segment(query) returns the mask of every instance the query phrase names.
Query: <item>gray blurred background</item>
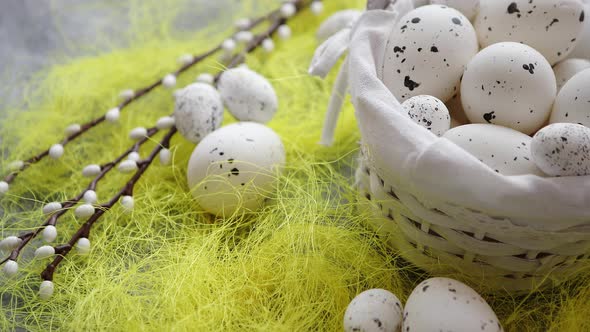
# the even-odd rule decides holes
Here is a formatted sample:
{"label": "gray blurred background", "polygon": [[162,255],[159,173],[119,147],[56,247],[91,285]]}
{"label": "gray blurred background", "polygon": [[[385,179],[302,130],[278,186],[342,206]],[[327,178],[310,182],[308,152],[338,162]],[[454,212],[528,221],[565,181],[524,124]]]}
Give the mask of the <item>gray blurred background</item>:
{"label": "gray blurred background", "polygon": [[[101,41],[115,41],[116,47],[125,47],[128,42],[122,36],[129,24],[129,5],[139,0],[0,0],[0,117],[8,107],[18,105],[22,102],[22,84],[32,79],[33,74],[53,63],[63,61],[64,57],[93,55],[101,52]],[[245,2],[238,0],[187,0],[185,8],[177,16],[177,29],[187,32],[195,32],[213,22],[226,21],[231,24],[232,18],[243,9]],[[254,1],[248,2],[249,9],[255,12],[265,12],[270,1]],[[79,50],[78,44],[85,44],[96,41],[96,48]],[[172,10],[166,6],[167,0],[158,0],[162,4],[160,16]]]}

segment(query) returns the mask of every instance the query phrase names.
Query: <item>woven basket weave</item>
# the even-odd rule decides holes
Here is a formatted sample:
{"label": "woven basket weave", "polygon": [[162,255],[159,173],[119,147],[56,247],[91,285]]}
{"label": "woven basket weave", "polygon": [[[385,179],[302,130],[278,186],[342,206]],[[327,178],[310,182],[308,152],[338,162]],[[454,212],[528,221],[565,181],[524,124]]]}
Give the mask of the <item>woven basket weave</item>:
{"label": "woven basket weave", "polygon": [[[524,291],[565,281],[590,267],[590,177],[544,178],[531,175],[515,176],[503,176],[494,172],[478,160],[446,139],[439,138],[401,114],[401,106],[381,81],[384,48],[388,45],[389,32],[402,13],[391,11],[367,11],[356,23],[351,33],[347,66],[351,94],[361,132],[363,157],[357,175],[357,183],[362,193],[372,201],[372,205],[380,219],[376,226],[381,233],[390,237],[391,244],[411,263],[436,275],[455,275],[459,273],[488,289],[505,289],[512,292]],[[409,2],[402,0],[398,4]]]}

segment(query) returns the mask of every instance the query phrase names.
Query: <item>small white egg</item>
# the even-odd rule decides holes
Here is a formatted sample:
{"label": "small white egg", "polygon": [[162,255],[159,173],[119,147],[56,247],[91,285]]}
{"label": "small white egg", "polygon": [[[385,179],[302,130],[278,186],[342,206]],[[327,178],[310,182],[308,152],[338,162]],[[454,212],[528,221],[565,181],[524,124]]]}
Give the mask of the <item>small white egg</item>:
{"label": "small white egg", "polygon": [[527,134],[533,133],[543,125],[549,117],[556,93],[556,85],[555,76],[550,65],[542,55],[531,47],[519,43],[507,42],[502,42],[490,46],[484,49],[473,58],[465,71],[461,85],[461,97],[465,112],[472,123],[489,123],[509,127]]}
{"label": "small white egg", "polygon": [[194,61],[194,56],[191,54],[184,54],[180,56],[179,57],[177,61],[179,64],[184,66],[188,65]]}
{"label": "small white egg", "polygon": [[442,5],[428,5],[412,10],[402,17],[392,30],[385,52],[382,77],[384,83],[398,100],[402,101],[417,95],[432,95],[445,102],[458,92],[461,77],[466,66],[479,49],[475,31],[468,19],[457,10]]}
{"label": "small white egg", "polygon": [[47,203],[42,209],[43,213],[46,214],[51,214],[57,211],[62,209],[62,204],[59,202],[49,202],[51,203]]}
{"label": "small white egg", "polygon": [[523,175],[528,174],[543,175],[544,173],[537,167],[533,161],[530,149],[531,137],[515,130],[505,127],[488,124],[469,124],[450,129],[443,136],[456,144],[488,166],[495,172],[505,175]]}
{"label": "small white egg", "polygon": [[586,69],[590,68],[590,60],[583,59],[579,59],[571,58],[563,61],[554,66],[554,71],[556,78],[557,86],[557,90],[560,91],[567,81],[580,72]]}
{"label": "small white egg", "polygon": [[44,280],[41,284],[38,292],[39,296],[42,300],[47,300],[51,298],[54,292],[54,285],[52,281]]}
{"label": "small white egg", "polygon": [[90,204],[82,204],[75,209],[74,213],[77,218],[83,219],[88,218],[94,214],[95,212],[95,208]]}
{"label": "small white egg", "polygon": [[395,295],[388,291],[383,289],[371,289],[361,293],[354,298],[348,306],[344,315],[344,331],[349,332],[361,331],[370,332],[398,332],[402,324],[402,313],[403,309],[400,301]]}
{"label": "small white egg", "polygon": [[65,130],[66,137],[67,136],[71,136],[71,135],[79,133],[81,130],[81,125],[77,124],[71,124],[73,125],[69,125]]}
{"label": "small white egg", "polygon": [[430,0],[430,3],[433,4],[445,5],[452,8],[456,9],[464,15],[471,21],[474,19],[478,12],[480,0]]}
{"label": "small white egg", "polygon": [[82,171],[82,175],[85,177],[93,177],[99,175],[101,172],[101,166],[96,164],[92,164],[84,167],[84,168]]}
{"label": "small white egg", "polygon": [[95,191],[93,190],[88,190],[84,193],[83,197],[83,200],[87,203],[91,204],[95,204],[98,200],[98,197]]}
{"label": "small white egg", "polygon": [[339,11],[330,16],[321,24],[316,33],[316,37],[321,43],[341,30],[347,27],[352,25],[360,16],[362,12],[358,10],[349,9],[345,10]]}
{"label": "small white egg", "polygon": [[171,160],[171,151],[168,149],[162,149],[159,154],[159,157],[161,165],[166,166],[170,164]]}
{"label": "small white egg", "polygon": [[240,18],[242,19],[237,19],[234,23],[234,27],[239,30],[246,30],[250,27],[251,23],[251,20],[247,18]]}
{"label": "small white egg", "polygon": [[206,73],[202,73],[198,75],[196,79],[196,82],[200,83],[213,84],[214,82],[214,77],[212,74]]}
{"label": "small white egg", "polygon": [[76,249],[79,254],[84,255],[88,254],[90,252],[91,248],[91,244],[88,238],[85,238],[83,237],[79,239],[76,244]]}
{"label": "small white egg", "polygon": [[36,250],[34,256],[38,259],[44,259],[52,256],[55,255],[55,248],[51,246],[47,245],[43,246],[42,246],[37,249]]}
{"label": "small white egg", "polygon": [[552,65],[567,57],[576,45],[578,34],[582,31],[584,14],[582,3],[578,0],[537,0],[533,1],[527,0],[490,0],[481,2],[479,13],[474,23],[482,47],[486,47],[495,43],[509,41],[523,43],[539,51],[548,61]]}
{"label": "small white egg", "polygon": [[189,188],[201,207],[208,212],[216,215],[227,216],[231,214],[256,210],[261,206],[266,198],[272,195],[277,173],[285,162],[285,151],[279,136],[269,128],[261,124],[250,122],[239,122],[221,128],[208,135],[197,146],[190,157],[187,176]]}
{"label": "small white egg", "polygon": [[280,26],[279,26],[277,30],[277,34],[281,39],[285,40],[290,38],[292,34],[291,28],[288,25],[284,24]]}
{"label": "small white egg", "polygon": [[275,91],[273,87],[267,79],[259,74],[247,68],[234,68],[226,71],[221,75],[218,84],[218,88],[224,103],[232,115],[237,119],[241,121],[252,121],[262,123],[270,121],[276,112],[278,107],[278,99]]}
{"label": "small white egg", "polygon": [[587,69],[575,75],[563,86],[558,95],[553,106],[553,110],[551,114],[550,123],[577,123],[585,126],[590,127],[590,69]]}
{"label": "small white egg", "polygon": [[58,234],[57,229],[56,227],[52,225],[49,225],[44,228],[42,233],[42,237],[44,241],[50,243],[54,241],[57,237]]}
{"label": "small white egg", "polygon": [[499,332],[503,331],[502,325],[493,310],[488,304],[478,293],[468,286],[458,281],[447,278],[431,278],[419,284],[411,293],[406,303],[403,315],[403,322],[402,331],[444,331],[467,332],[479,331],[488,332]]}
{"label": "small white egg", "polygon": [[557,176],[579,176],[590,175],[590,128],[581,125],[570,123],[555,123],[541,129],[533,138],[531,147],[533,159],[539,168],[548,175]]}
{"label": "small white egg", "polygon": [[313,1],[310,6],[310,8],[311,12],[315,15],[319,15],[323,12],[324,8],[322,1]]}
{"label": "small white egg", "polygon": [[176,85],[177,81],[176,76],[173,74],[167,74],[162,80],[162,85],[166,88],[170,89],[174,87]]}
{"label": "small white egg", "polygon": [[117,106],[116,108],[113,108],[107,111],[105,115],[105,119],[109,122],[113,123],[118,121],[120,117],[120,110]]}
{"label": "small white egg", "polygon": [[178,91],[176,97],[174,115],[175,120],[178,131],[184,138],[193,143],[198,143],[201,139],[221,126],[223,119],[223,103],[220,94],[213,86],[203,83],[193,83]]}
{"label": "small white egg", "polygon": [[4,265],[2,269],[6,277],[11,278],[15,276],[18,272],[18,264],[16,261],[12,260],[8,260]]}
{"label": "small white egg", "polygon": [[165,116],[158,119],[156,123],[156,128],[160,130],[164,130],[172,128],[175,124],[175,120],[174,118],[169,116]]}
{"label": "small white egg", "polygon": [[135,171],[138,169],[138,165],[136,161],[132,160],[123,160],[118,166],[118,170],[122,173],[130,173]]}
{"label": "small white egg", "polygon": [[55,144],[51,146],[49,150],[49,156],[53,159],[59,159],[64,153],[64,146],[61,144]]}
{"label": "small white egg", "polygon": [[5,194],[9,191],[10,185],[5,181],[0,181],[0,195],[4,195]]}
{"label": "small white egg", "polygon": [[254,38],[254,36],[252,32],[250,31],[240,31],[235,34],[235,40],[240,43],[246,44],[251,42]]}
{"label": "small white egg", "polygon": [[280,8],[280,11],[281,17],[285,18],[289,18],[293,16],[296,12],[296,8],[294,4],[290,2],[286,2],[288,3],[284,3]]}
{"label": "small white egg", "polygon": [[222,48],[226,53],[230,53],[234,51],[237,46],[236,42],[232,39],[227,39],[222,42]]}
{"label": "small white egg", "polygon": [[139,140],[146,137],[148,133],[146,128],[142,127],[138,127],[133,129],[129,132],[129,138],[133,140]]}
{"label": "small white egg", "polygon": [[436,97],[424,95],[420,95],[411,98],[402,103],[402,106],[404,110],[413,121],[429,130],[434,134],[441,137],[450,127],[450,117],[449,112],[445,104]]}
{"label": "small white egg", "polygon": [[267,38],[265,39],[264,39],[261,46],[265,52],[269,53],[273,51],[275,47],[273,40],[271,38]]}
{"label": "small white egg", "polygon": [[573,51],[569,55],[570,57],[575,58],[581,58],[590,59],[590,19],[586,18],[586,14],[590,13],[590,2],[586,1],[585,3],[584,14],[580,18],[583,22],[582,32],[578,35],[576,44]]}
{"label": "small white egg", "polygon": [[135,95],[135,91],[132,89],[125,89],[120,92],[119,97],[120,98],[123,100],[128,100],[134,97]]}

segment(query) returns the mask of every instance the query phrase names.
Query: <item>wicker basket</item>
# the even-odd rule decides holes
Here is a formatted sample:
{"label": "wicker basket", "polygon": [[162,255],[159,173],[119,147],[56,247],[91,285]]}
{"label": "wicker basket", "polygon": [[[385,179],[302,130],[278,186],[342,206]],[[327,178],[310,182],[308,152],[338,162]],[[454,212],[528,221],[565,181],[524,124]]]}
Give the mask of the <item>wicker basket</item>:
{"label": "wicker basket", "polygon": [[381,233],[389,236],[391,244],[410,262],[436,275],[455,275],[460,272],[464,277],[492,289],[505,289],[512,292],[528,290],[569,280],[590,265],[590,177],[544,178],[532,175],[503,177],[446,139],[437,137],[401,114],[401,106],[380,79],[384,50],[388,42],[389,33],[397,20],[407,8],[408,1],[398,0],[404,9],[397,11],[368,11],[363,14],[351,30],[347,65],[349,87],[361,133],[363,157],[357,176],[357,182],[362,193],[373,202],[374,209],[380,217],[378,227]]}

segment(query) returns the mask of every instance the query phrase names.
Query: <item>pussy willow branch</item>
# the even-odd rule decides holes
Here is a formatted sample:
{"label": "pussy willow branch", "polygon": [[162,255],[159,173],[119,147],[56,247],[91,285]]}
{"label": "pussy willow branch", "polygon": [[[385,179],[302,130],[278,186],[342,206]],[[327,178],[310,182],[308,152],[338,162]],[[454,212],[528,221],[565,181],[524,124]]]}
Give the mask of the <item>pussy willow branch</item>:
{"label": "pussy willow branch", "polygon": [[[132,195],[135,186],[142,176],[147,170],[161,150],[169,147],[171,138],[175,135],[177,131],[176,127],[172,127],[168,132],[145,160],[139,162],[139,167],[131,179],[106,203],[97,207],[94,213],[77,231],[66,244],[56,246],[55,249],[57,255],[41,274],[43,280],[52,281],[55,270],[80,239],[89,237],[92,226],[125,195]],[[250,53],[259,47],[266,38],[272,37],[281,25],[285,23],[286,19],[276,17],[267,30],[257,35],[245,48],[242,53],[234,54],[227,67],[230,68],[235,67],[245,59],[245,54]],[[159,130],[155,128],[151,128],[148,132],[148,136],[129,149],[112,163],[108,164],[111,168],[123,159],[126,155],[135,150],[151,136],[155,135]],[[298,12],[302,9],[305,2],[301,0],[293,2],[296,6]],[[93,183],[100,181],[99,174]],[[216,75],[216,80],[220,77],[221,72]],[[77,196],[79,202],[83,194]]]}
{"label": "pussy willow branch", "polygon": [[[162,149],[169,148],[171,139],[177,131],[176,127],[172,127],[150,154],[147,158],[139,162],[139,168],[132,177],[108,202],[97,207],[94,214],[83,224],[67,243],[56,247],[56,256],[53,260],[45,269],[41,274],[42,279],[52,281],[55,270],[68,253],[69,253],[80,238],[88,238],[93,225],[124,196],[133,194],[133,190],[137,182],[147,170]],[[152,128],[151,131],[157,132],[157,129]]]}
{"label": "pussy willow branch", "polygon": [[[33,165],[37,163],[49,155],[49,148],[23,161],[22,165],[19,169],[8,174],[4,177],[3,181],[9,184],[13,182],[18,175]],[[81,129],[77,132],[69,135],[59,143],[64,146],[85,134],[91,129],[106,121],[106,116],[104,115],[81,125]],[[120,110],[122,110],[135,101],[146,95],[157,87],[163,84],[163,78],[157,80],[149,85],[137,90],[132,97],[124,100],[116,106]],[[201,62],[222,49],[222,42],[211,49],[201,54],[195,56],[191,61],[184,64],[172,74],[178,76],[195,65]],[[271,20],[279,14],[280,9],[276,9],[267,14],[252,20],[245,30],[250,30],[256,27],[266,21]],[[297,6],[298,11],[304,5],[304,0],[297,0],[292,2]]]}
{"label": "pussy willow branch", "polygon": [[9,260],[17,260],[21,252],[28,244],[32,240],[37,237],[40,232],[47,226],[52,225],[57,225],[58,219],[67,213],[69,209],[81,201],[86,191],[96,189],[98,184],[109,172],[113,170],[115,166],[125,159],[130,153],[136,151],[146,142],[158,132],[157,128],[149,128],[146,136],[138,141],[112,161],[102,165],[101,168],[101,172],[90,182],[86,188],[81,191],[78,195],[61,203],[62,209],[52,214],[40,227],[28,232],[21,234],[17,237],[23,241],[10,253],[11,254],[0,262],[0,265]]}

